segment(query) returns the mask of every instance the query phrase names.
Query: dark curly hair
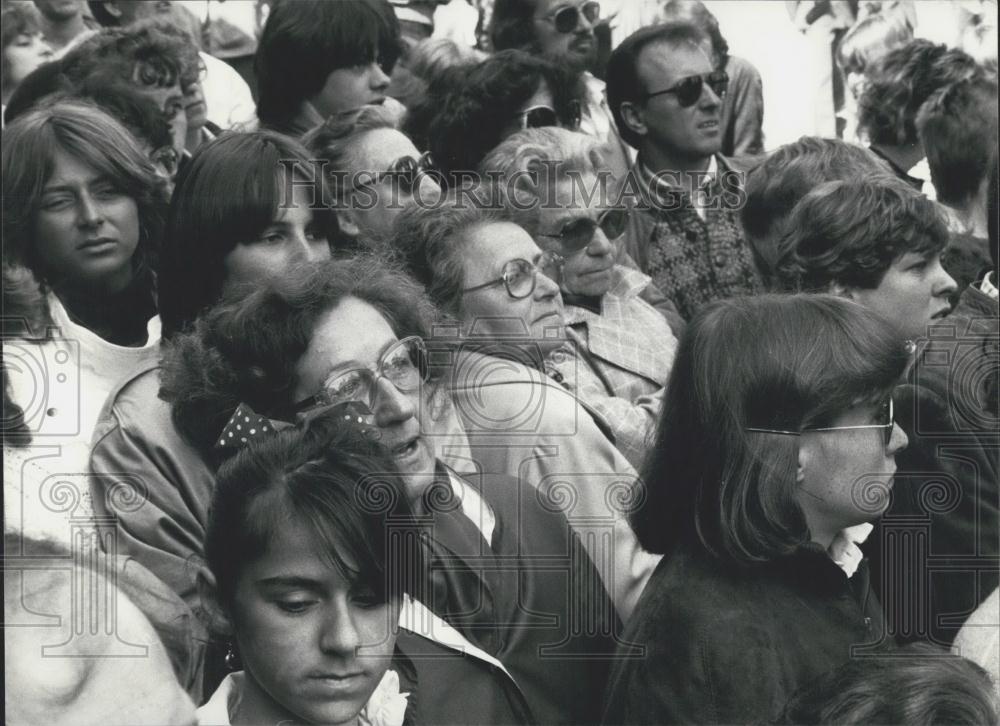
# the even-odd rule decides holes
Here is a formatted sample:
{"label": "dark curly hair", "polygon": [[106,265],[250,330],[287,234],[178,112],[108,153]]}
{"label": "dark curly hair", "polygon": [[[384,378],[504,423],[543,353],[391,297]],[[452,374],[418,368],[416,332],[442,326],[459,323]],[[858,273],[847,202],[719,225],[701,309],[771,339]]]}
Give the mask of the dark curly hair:
{"label": "dark curly hair", "polygon": [[537,4],[537,0],[495,0],[490,21],[489,32],[490,41],[494,51],[513,49],[532,51],[538,50],[533,27],[534,14]]}
{"label": "dark curly hair", "polygon": [[855,289],[872,289],[878,286],[891,264],[907,252],[927,256],[943,251],[949,239],[948,228],[934,203],[898,179],[858,179],[827,182],[816,187],[796,205],[785,225],[786,233],[780,243],[774,278],[775,287],[788,291],[821,292],[836,284]]}
{"label": "dark curly hair", "polygon": [[446,179],[455,173],[474,171],[488,152],[502,141],[504,129],[511,123],[511,110],[519,108],[532,97],[543,81],[547,85],[553,96],[556,115],[564,126],[573,126],[585,93],[582,79],[572,76],[548,61],[519,50],[500,51],[475,67],[459,69],[463,79],[459,83],[455,74],[448,75],[454,85],[440,87],[444,92],[430,91],[427,102],[436,105],[438,110],[426,125],[428,129],[428,148]]}
{"label": "dark curly hair", "polygon": [[341,259],[297,268],[247,295],[247,289],[234,289],[220,304],[199,318],[190,332],[175,337],[163,360],[160,397],[173,405],[173,421],[183,436],[211,462],[216,438],[241,402],[262,415],[277,419],[287,415],[296,381],[295,366],[307,350],[319,319],[346,298],[353,297],[372,305],[383,314],[398,337],[428,336],[436,313],[418,283],[373,258]]}
{"label": "dark curly hair", "polygon": [[918,39],[890,52],[871,66],[867,70],[868,80],[864,92],[858,102],[858,129],[866,133],[871,143],[895,146],[919,143],[916,120],[919,109],[934,92],[955,82],[982,75],[983,70],[970,55],[961,50],[935,44],[925,39]]}
{"label": "dark curly hair", "polygon": [[149,87],[170,87],[176,84],[183,84],[192,77],[197,78],[197,54],[186,37],[170,28],[154,23],[145,23],[136,27],[104,29],[85,40],[66,54],[61,61],[61,73],[72,86],[95,74],[111,74],[126,82]]}

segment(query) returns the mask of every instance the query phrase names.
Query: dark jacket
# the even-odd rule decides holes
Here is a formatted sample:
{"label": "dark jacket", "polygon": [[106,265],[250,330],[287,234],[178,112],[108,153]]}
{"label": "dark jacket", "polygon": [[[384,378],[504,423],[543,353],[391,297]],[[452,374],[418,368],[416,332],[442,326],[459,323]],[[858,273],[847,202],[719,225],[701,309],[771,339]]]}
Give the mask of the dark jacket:
{"label": "dark jacket", "polygon": [[880,644],[884,631],[879,605],[870,592],[865,562],[850,580],[819,545],[808,544],[791,555],[765,565],[743,568],[732,567],[700,550],[683,549],[665,557],[649,581],[625,633],[625,641],[646,649],[642,656],[618,660],[612,670],[604,713],[605,724],[745,723],[766,721],[781,711],[789,696],[801,685]]}
{"label": "dark jacket", "polygon": [[907,382],[894,392],[898,420],[910,442],[897,456],[898,469],[891,503],[870,543],[879,544],[868,552],[873,561],[876,587],[884,603],[896,603],[886,614],[891,630],[899,640],[929,640],[949,646],[966,618],[1000,583],[997,558],[1000,553],[1000,429],[997,382],[1000,371],[1000,327],[997,304],[974,285],[965,289],[953,313],[929,328],[929,341],[919,349]]}
{"label": "dark jacket", "polygon": [[[565,516],[542,503],[535,487],[503,475],[465,476],[464,481],[482,495],[497,519],[490,543],[459,513],[456,527],[445,499],[425,497],[433,545],[430,577],[433,591],[421,599],[438,615],[506,667],[515,682],[531,722],[543,724],[594,724],[599,718],[602,693],[622,629],[611,600],[594,565],[572,531]],[[442,503],[436,512],[433,503]]]}

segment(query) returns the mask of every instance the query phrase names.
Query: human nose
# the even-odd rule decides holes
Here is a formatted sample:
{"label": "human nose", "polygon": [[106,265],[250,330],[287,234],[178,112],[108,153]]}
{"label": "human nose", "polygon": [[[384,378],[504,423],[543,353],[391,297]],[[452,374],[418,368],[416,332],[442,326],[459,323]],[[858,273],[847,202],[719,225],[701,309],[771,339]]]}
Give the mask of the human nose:
{"label": "human nose", "polygon": [[536,282],[534,294],[534,299],[538,301],[544,301],[560,294],[559,284],[539,268],[536,272]]}
{"label": "human nose", "polygon": [[95,227],[101,224],[104,218],[104,212],[101,206],[93,198],[85,189],[81,194],[78,201],[78,221],[81,227]]}
{"label": "human nose", "polygon": [[611,253],[613,249],[613,246],[601,227],[596,226],[593,237],[586,249],[588,255],[595,257],[601,257]]}
{"label": "human nose", "polygon": [[391,79],[385,72],[378,63],[373,63],[370,78],[370,87],[376,90],[383,90],[389,86]]}
{"label": "human nose", "polygon": [[906,448],[908,444],[908,438],[906,434],[899,425],[898,423],[894,423],[892,432],[888,446],[888,451],[889,455],[894,455]]}
{"label": "human nose", "polygon": [[346,595],[338,595],[325,610],[320,637],[320,649],[326,653],[331,653],[353,657],[361,641],[358,630],[353,621],[351,608]]}
{"label": "human nose", "polygon": [[955,292],[957,288],[957,283],[941,265],[939,259],[935,263],[934,272],[933,291],[935,296],[948,296]]}
{"label": "human nose", "polygon": [[410,398],[390,381],[379,374],[373,383],[374,389],[373,394],[374,398],[372,407],[375,415],[375,422],[378,427],[382,428],[407,421],[415,415],[416,409]]}
{"label": "human nose", "polygon": [[714,90],[709,83],[703,81],[702,88],[702,94],[699,100],[699,106],[703,108],[710,108],[718,106],[721,104],[721,98]]}

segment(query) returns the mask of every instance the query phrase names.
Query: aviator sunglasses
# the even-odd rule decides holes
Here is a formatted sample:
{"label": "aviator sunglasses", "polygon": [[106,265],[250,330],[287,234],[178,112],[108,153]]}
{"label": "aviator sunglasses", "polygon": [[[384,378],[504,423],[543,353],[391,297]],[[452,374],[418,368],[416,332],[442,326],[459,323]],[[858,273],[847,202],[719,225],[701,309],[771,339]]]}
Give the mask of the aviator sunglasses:
{"label": "aviator sunglasses", "polygon": [[552,234],[539,233],[539,236],[560,240],[564,253],[572,254],[588,247],[591,243],[598,227],[602,230],[609,241],[616,240],[624,234],[629,216],[627,210],[620,208],[613,208],[605,211],[596,221],[588,217],[580,217],[566,222],[558,233]]}
{"label": "aviator sunglasses", "polygon": [[694,105],[701,97],[704,85],[707,84],[720,99],[725,96],[728,88],[729,78],[725,71],[714,71],[706,74],[689,76],[681,80],[669,88],[645,94],[643,99],[647,100],[658,95],[669,94],[674,94],[680,106],[686,108]]}
{"label": "aviator sunglasses", "polygon": [[600,17],[600,4],[596,0],[579,6],[570,5],[560,8],[550,15],[542,19],[552,23],[557,31],[562,34],[567,34],[575,32],[579,24],[581,14],[590,24],[594,24]]}

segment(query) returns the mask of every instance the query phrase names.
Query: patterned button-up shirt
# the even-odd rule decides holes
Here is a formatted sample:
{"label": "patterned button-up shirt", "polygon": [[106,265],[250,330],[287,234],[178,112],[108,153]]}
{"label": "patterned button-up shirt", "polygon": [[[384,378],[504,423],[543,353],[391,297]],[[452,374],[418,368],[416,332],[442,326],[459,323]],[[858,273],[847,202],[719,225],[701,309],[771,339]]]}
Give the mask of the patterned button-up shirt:
{"label": "patterned button-up shirt", "polygon": [[662,179],[657,179],[639,162],[633,166],[631,181],[638,191],[638,207],[631,215],[625,243],[627,251],[667,298],[673,301],[681,315],[688,320],[706,303],[719,299],[760,292],[762,287],[739,217],[739,209],[743,198],[741,177],[723,157],[717,157],[717,172],[698,195],[708,200],[704,219],[694,210],[689,193],[667,185]]}
{"label": "patterned button-up shirt", "polygon": [[587,308],[567,304],[565,310],[567,334],[573,346],[555,351],[550,357],[550,369],[559,372],[563,384],[586,406],[600,413],[609,426],[617,447],[636,468],[641,465],[648,447],[648,438],[658,420],[663,389],[673,363],[677,341],[665,319],[657,310],[639,297],[650,281],[647,275],[616,264],[611,289],[600,299],[600,313]]}

